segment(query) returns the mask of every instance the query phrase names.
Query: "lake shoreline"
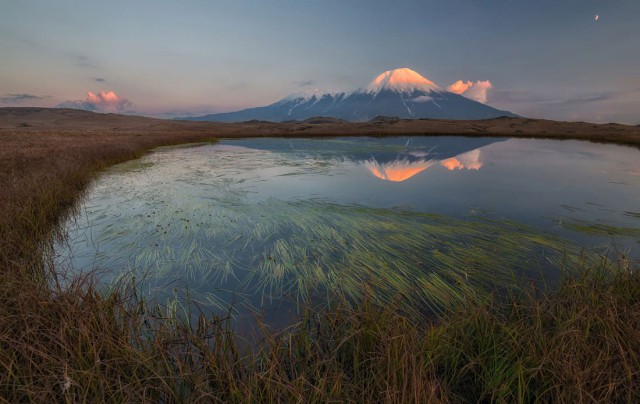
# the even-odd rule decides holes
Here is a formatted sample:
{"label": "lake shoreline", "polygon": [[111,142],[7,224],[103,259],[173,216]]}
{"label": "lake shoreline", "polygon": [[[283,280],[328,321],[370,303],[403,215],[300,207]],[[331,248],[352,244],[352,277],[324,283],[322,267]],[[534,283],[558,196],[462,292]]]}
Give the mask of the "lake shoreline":
{"label": "lake shoreline", "polygon": [[[9,401],[182,401],[215,398],[228,401],[323,401],[336,400],[369,401],[541,400],[573,401],[586,398],[609,401],[633,401],[639,398],[640,341],[639,273],[623,262],[579,269],[557,292],[534,291],[503,303],[488,300],[453,313],[437,324],[417,324],[393,312],[393,307],[381,310],[363,301],[361,306],[313,314],[290,334],[265,330],[259,356],[246,358],[238,349],[239,340],[225,326],[224,319],[202,318],[196,324],[186,323],[154,311],[143,311],[131,288],[104,297],[88,277],[60,289],[42,259],[50,252],[50,240],[61,235],[60,223],[75,210],[91,181],[109,166],[136,158],[157,147],[210,140],[215,137],[264,136],[354,135],[358,133],[340,133],[340,124],[271,124],[267,123],[223,124],[184,123],[68,110],[0,109],[0,208],[0,283],[0,346],[0,396]],[[402,122],[350,126],[350,130],[367,136],[421,134],[426,131]],[[615,142],[640,145],[640,128],[624,126]],[[465,136],[498,136],[499,126],[490,133],[458,133]],[[596,140],[607,134],[593,132],[587,140]]]}
{"label": "lake shoreline", "polygon": [[532,138],[583,140],[602,143],[612,143],[640,147],[640,125],[635,126],[612,123],[598,124],[583,122],[567,122],[538,119],[504,117],[484,120],[460,120],[422,119],[412,120],[383,117],[366,122],[347,122],[332,118],[313,118],[303,121],[282,122],[252,121],[232,123],[168,120],[117,114],[102,114],[78,110],[39,108],[0,108],[0,135],[12,133],[17,134],[63,132],[70,136],[91,132],[101,132],[107,134],[135,133],[140,134],[163,134],[179,132],[185,135],[200,136],[207,134],[212,137],[290,137],[365,136],[449,136]]}

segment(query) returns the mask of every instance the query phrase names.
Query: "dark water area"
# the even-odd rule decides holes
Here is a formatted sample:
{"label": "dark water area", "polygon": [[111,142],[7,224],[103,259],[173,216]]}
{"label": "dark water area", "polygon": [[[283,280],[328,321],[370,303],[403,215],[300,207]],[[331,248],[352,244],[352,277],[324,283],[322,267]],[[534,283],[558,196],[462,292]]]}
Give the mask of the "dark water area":
{"label": "dark water area", "polygon": [[97,180],[85,200],[80,214],[67,222],[69,240],[57,246],[58,266],[76,272],[97,270],[105,287],[116,282],[135,281],[144,297],[163,303],[168,311],[186,310],[184,301],[195,302],[199,309],[223,315],[230,309],[236,318],[261,316],[270,324],[284,324],[295,316],[301,304],[330,305],[339,300],[354,301],[370,295],[375,302],[418,312],[434,310],[462,300],[464,296],[519,283],[522,277],[556,279],[565,264],[585,250],[605,254],[624,253],[633,260],[640,256],[640,152],[633,148],[573,141],[447,137],[375,138],[278,139],[274,138],[223,140],[217,144],[188,147],[161,148],[146,157],[114,167]]}

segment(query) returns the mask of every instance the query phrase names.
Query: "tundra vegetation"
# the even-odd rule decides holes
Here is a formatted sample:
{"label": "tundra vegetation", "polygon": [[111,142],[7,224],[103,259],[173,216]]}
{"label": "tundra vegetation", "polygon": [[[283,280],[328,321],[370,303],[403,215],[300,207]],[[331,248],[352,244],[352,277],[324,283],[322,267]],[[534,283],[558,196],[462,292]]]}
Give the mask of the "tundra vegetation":
{"label": "tundra vegetation", "polygon": [[[444,305],[438,316],[420,320],[391,293],[383,301],[367,292],[369,279],[362,279],[364,293],[322,310],[304,309],[299,322],[281,331],[260,326],[250,339],[234,333],[225,316],[169,316],[164,307],[152,306],[139,297],[135,284],[125,282],[105,293],[90,275],[76,277],[70,282],[60,282],[50,255],[54,241],[65,237],[61,224],[73,211],[90,181],[105,167],[137,157],[158,146],[211,140],[212,131],[116,130],[0,130],[0,319],[0,397],[9,402],[54,400],[58,402],[95,401],[330,401],[441,402],[458,401],[636,401],[640,400],[640,278],[636,266],[623,256],[613,260],[585,254],[564,261],[563,278],[552,289],[540,284],[483,295],[466,294],[455,297],[456,304]],[[472,257],[481,250],[458,251]]]}

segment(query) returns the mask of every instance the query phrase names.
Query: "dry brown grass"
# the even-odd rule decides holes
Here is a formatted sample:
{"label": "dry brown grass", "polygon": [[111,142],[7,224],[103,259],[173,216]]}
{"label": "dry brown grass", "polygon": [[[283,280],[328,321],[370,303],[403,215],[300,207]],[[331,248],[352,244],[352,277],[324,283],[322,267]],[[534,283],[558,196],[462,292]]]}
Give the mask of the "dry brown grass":
{"label": "dry brown grass", "polygon": [[39,257],[38,253],[47,237],[55,228],[63,213],[71,207],[88,183],[99,170],[114,163],[138,157],[150,148],[163,145],[206,140],[211,137],[211,133],[191,134],[146,132],[142,134],[135,133],[99,132],[51,132],[33,133],[0,131],[0,182],[3,186],[0,190],[0,252],[0,262],[5,266],[15,264],[22,267],[34,257]]}
{"label": "dry brown grass", "polygon": [[[370,134],[375,123],[347,127],[342,124],[240,124],[162,123],[144,118],[98,116],[83,122],[84,113],[68,112],[66,117],[56,112],[4,115],[0,112],[0,338],[0,399],[13,402],[36,401],[74,402],[79,401],[359,401],[410,402],[477,400],[518,401],[640,401],[640,273],[605,261],[581,268],[555,292],[533,291],[498,301],[492,299],[451,312],[436,324],[417,324],[389,308],[382,310],[365,303],[357,309],[342,308],[328,313],[310,313],[292,332],[273,333],[267,329],[250,351],[221,319],[202,317],[193,323],[168,319],[136,298],[135,285],[124,285],[120,292],[105,297],[95,289],[91,279],[78,279],[65,290],[56,286],[42,261],[63,217],[69,213],[91,179],[106,166],[139,156],[154,146],[205,140],[213,136],[335,134],[350,127],[348,134]],[[379,133],[414,133],[417,123],[403,122],[379,126]],[[624,127],[625,139],[637,143],[638,132]]]}
{"label": "dry brown grass", "polygon": [[82,132],[99,131],[103,133],[189,133],[193,134],[214,133],[218,136],[334,136],[338,135],[355,136],[390,135],[447,135],[545,138],[590,140],[590,141],[636,145],[640,145],[640,125],[636,126],[616,124],[595,124],[584,122],[567,122],[522,118],[504,118],[462,121],[431,119],[412,120],[388,119],[373,120],[369,122],[351,123],[329,118],[314,118],[300,122],[277,123],[260,121],[255,121],[233,124],[209,122],[175,121],[111,114],[97,114],[83,111],[36,108],[0,108],[0,133],[4,131],[15,131],[35,133],[50,132]]}

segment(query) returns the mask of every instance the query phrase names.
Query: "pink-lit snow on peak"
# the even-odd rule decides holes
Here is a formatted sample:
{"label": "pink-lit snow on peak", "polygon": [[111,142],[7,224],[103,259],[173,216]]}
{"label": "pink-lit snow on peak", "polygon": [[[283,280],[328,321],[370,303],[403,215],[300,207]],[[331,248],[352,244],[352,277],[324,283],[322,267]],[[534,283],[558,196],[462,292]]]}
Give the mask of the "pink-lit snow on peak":
{"label": "pink-lit snow on peak", "polygon": [[390,70],[385,72],[376,77],[372,83],[367,88],[368,91],[373,92],[378,92],[384,89],[406,92],[412,92],[416,90],[424,91],[428,92],[433,91],[441,91],[441,88],[433,82],[424,77],[418,73],[408,68],[398,68],[400,69]]}

